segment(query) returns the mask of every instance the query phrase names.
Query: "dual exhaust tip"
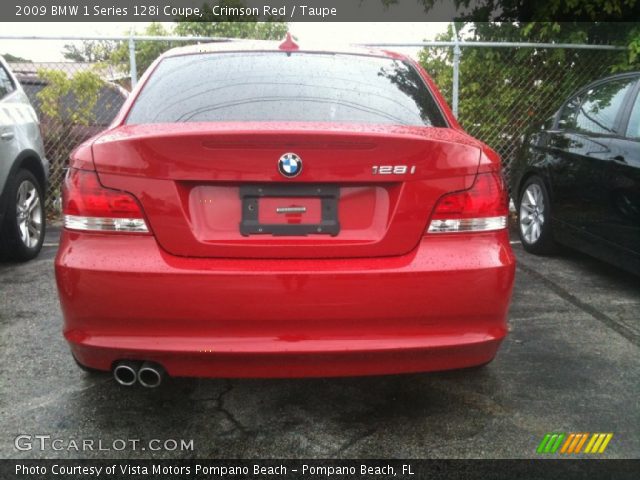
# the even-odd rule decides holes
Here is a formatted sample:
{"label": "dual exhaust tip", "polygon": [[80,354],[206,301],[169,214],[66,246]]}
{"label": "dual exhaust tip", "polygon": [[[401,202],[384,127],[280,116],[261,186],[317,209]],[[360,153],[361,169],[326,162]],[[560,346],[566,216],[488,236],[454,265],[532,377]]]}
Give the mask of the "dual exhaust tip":
{"label": "dual exhaust tip", "polygon": [[128,360],[118,361],[113,369],[113,374],[115,379],[120,385],[127,386],[133,386],[136,382],[147,388],[155,388],[161,385],[166,373],[163,367],[153,362],[140,362]]}

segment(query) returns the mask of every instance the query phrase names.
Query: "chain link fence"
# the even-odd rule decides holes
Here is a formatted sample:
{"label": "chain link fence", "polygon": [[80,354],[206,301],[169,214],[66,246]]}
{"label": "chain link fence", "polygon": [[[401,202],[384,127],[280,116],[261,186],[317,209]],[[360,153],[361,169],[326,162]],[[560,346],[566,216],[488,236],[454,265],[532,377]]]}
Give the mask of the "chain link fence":
{"label": "chain link fence", "polygon": [[[524,131],[550,117],[571,93],[588,83],[611,73],[620,53],[616,47],[581,45],[564,46],[560,45],[453,42],[425,42],[418,44],[375,45],[408,53],[418,59],[431,75],[458,116],[460,122],[467,132],[495,149],[503,158],[506,176]],[[121,65],[74,62],[9,62],[39,115],[46,154],[51,164],[49,189],[46,205],[51,216],[59,212],[61,187],[69,154],[79,143],[105,129],[115,117],[137,77],[135,57],[131,57]],[[167,38],[157,39],[146,37],[125,39],[130,52],[136,52],[136,42],[167,42]],[[190,38],[189,42],[214,40],[207,38]],[[174,45],[181,42],[171,39]]]}
{"label": "chain link fence", "polygon": [[85,140],[107,128],[120,109],[128,95],[128,75],[123,75],[117,69],[100,64],[84,62],[9,62],[10,67],[21,84],[38,115],[46,155],[50,163],[49,180],[50,184],[46,200],[46,207],[49,214],[59,214],[61,188],[70,153],[74,148]]}

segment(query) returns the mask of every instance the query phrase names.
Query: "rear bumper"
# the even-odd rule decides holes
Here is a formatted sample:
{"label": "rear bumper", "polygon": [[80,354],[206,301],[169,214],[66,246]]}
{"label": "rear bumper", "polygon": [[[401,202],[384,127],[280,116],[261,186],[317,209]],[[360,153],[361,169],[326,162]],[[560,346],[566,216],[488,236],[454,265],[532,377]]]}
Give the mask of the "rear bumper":
{"label": "rear bumper", "polygon": [[482,364],[492,360],[506,332],[506,318],[514,277],[514,260],[506,231],[467,235],[433,235],[424,238],[416,249],[407,255],[387,258],[321,260],[259,260],[178,258],[165,253],[152,237],[64,232],[56,261],[56,275],[64,319],[64,333],[78,362],[89,367],[108,371],[118,359],[151,360],[161,364],[171,376],[228,377],[285,377],[383,374],[454,369]]}

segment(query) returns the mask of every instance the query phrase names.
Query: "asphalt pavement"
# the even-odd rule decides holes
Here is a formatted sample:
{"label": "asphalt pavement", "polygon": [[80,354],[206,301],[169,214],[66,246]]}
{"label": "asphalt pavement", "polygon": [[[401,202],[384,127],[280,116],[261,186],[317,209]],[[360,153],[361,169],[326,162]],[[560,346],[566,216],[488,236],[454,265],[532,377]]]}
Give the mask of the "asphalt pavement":
{"label": "asphalt pavement", "polygon": [[[0,263],[0,458],[420,458],[535,458],[538,444],[547,432],[611,432],[614,436],[601,458],[638,458],[640,454],[640,279],[578,253],[566,251],[557,256],[544,258],[527,255],[515,240],[513,246],[518,260],[517,279],[509,317],[510,333],[493,362],[484,368],[443,373],[333,379],[247,380],[169,379],[158,390],[117,386],[110,375],[87,374],[76,367],[61,334],[61,318],[52,266],[57,246],[57,231],[50,231],[40,257],[25,264]],[[93,442],[93,450],[79,451],[73,446],[88,440]],[[50,441],[60,439],[55,450]]]}

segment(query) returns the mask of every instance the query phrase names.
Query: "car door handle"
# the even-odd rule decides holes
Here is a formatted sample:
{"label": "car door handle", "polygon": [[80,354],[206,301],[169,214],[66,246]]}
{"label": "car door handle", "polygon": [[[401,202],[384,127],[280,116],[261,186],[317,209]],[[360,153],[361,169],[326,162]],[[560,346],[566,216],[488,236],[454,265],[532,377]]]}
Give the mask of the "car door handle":
{"label": "car door handle", "polygon": [[624,163],[625,164],[627,163],[625,157],[621,155],[616,155],[618,156],[611,157],[610,160],[620,163]]}
{"label": "car door handle", "polygon": [[12,140],[14,137],[14,133],[12,132],[7,132],[0,134],[0,139],[3,140]]}

